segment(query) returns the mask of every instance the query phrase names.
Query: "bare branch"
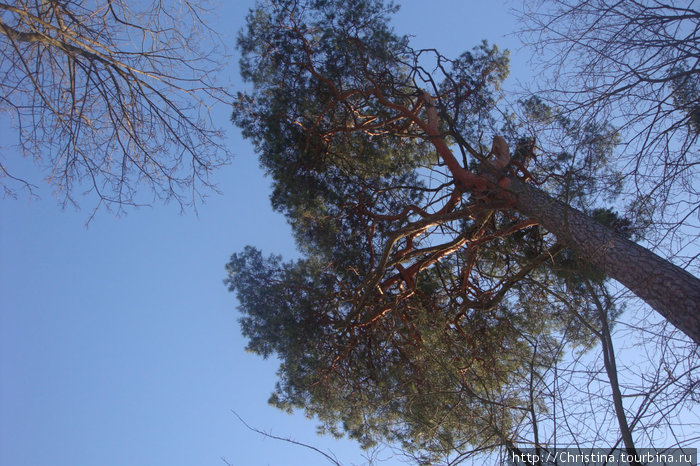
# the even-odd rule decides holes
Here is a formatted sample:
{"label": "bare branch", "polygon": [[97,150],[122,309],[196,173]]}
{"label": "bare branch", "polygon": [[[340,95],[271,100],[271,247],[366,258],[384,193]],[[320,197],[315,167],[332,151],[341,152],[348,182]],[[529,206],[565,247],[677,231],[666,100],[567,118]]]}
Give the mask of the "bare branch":
{"label": "bare branch", "polygon": [[[193,204],[204,195],[203,189],[214,189],[209,179],[210,172],[229,161],[230,153],[222,142],[222,132],[214,126],[209,113],[213,104],[230,102],[230,95],[214,81],[227,56],[217,34],[203,22],[207,4],[195,4],[187,0],[156,1],[135,7],[122,0],[99,2],[91,8],[78,1],[52,2],[48,3],[20,0],[12,4],[0,3],[0,110],[8,113],[17,132],[17,144],[22,155],[33,159],[47,174],[47,180],[64,204],[76,204],[76,190],[95,195],[100,205],[121,211],[125,206],[147,204],[155,199],[174,200],[182,207]],[[11,168],[3,167],[2,174],[9,175]]]}

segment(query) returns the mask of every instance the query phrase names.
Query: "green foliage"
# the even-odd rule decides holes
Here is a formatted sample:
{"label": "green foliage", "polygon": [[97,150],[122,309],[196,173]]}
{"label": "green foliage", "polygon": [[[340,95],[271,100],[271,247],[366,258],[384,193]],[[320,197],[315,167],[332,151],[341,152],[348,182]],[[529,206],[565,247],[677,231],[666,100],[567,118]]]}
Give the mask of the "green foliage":
{"label": "green foliage", "polygon": [[[550,258],[563,250],[552,237],[485,193],[473,193],[457,186],[426,130],[431,105],[423,93],[435,95],[441,138],[462,153],[464,166],[480,170],[488,156],[480,137],[503,123],[498,117],[499,85],[508,74],[508,55],[485,42],[453,61],[429,51],[415,51],[387,25],[394,6],[378,0],[275,0],[253,10],[239,39],[242,76],[252,84],[252,92],[238,95],[232,120],[255,145],[262,165],[273,181],[272,203],[290,222],[304,258],[288,263],[250,247],[230,258],[226,283],[239,299],[242,331],[249,341],[247,349],[264,357],[275,355],[281,359],[278,383],[270,402],[285,410],[301,409],[319,419],[325,432],[356,438],[365,448],[380,442],[396,443],[426,465],[474,445],[487,451],[519,436],[531,412],[545,412],[541,394],[531,388],[561,355],[556,343],[561,334],[580,347],[590,345],[591,333],[573,322],[572,309],[548,290],[563,291],[570,276],[563,277]],[[581,127],[560,118],[540,101],[523,102],[531,121],[554,120],[579,147],[541,161],[540,171],[567,171],[568,190],[583,198],[595,187],[593,172],[609,158],[616,132],[609,126]],[[524,160],[534,142],[519,123],[511,122],[507,136],[523,151],[514,155]],[[428,74],[423,65],[428,55],[437,62],[436,73]],[[614,224],[618,217],[606,211],[600,219]]]}
{"label": "green foliage", "polygon": [[[350,2],[341,9],[336,2],[315,2],[298,17],[300,33],[311,31],[303,44],[300,38],[289,38],[289,30],[270,27],[285,19],[294,2],[276,2],[269,11],[261,8],[250,14],[247,33],[239,38],[239,47],[243,53],[242,75],[258,89],[253,96],[239,95],[232,119],[255,144],[263,167],[273,180],[272,206],[288,216],[301,248],[307,251],[324,252],[337,247],[339,236],[344,236],[346,244],[353,241],[353,225],[367,223],[360,214],[361,206],[369,202],[386,206],[387,211],[394,210],[396,203],[394,194],[383,189],[397,185],[422,187],[412,171],[428,157],[425,144],[419,141],[406,142],[399,138],[360,137],[353,133],[338,134],[330,140],[325,133],[345,126],[357,116],[345,106],[328,107],[337,98],[328,82],[315,78],[304,63],[308,57],[320,73],[333,77],[333,82],[344,82],[360,69],[368,68],[370,73],[380,79],[387,56],[398,55],[406,40],[394,36],[385,24],[384,15],[393,9],[374,2]],[[359,95],[369,114],[378,113],[379,118],[387,117],[387,113],[365,97]],[[420,202],[421,192],[405,188],[400,195]],[[350,205],[357,206],[350,216],[340,214]],[[354,42],[355,35],[365,46],[361,48]],[[363,191],[365,186],[373,186],[373,192]],[[352,249],[347,255],[363,254]]]}
{"label": "green foliage", "polygon": [[[412,66],[419,57],[409,46],[407,38],[395,35],[387,23],[387,16],[397,8],[379,1],[356,0],[349,2],[331,1],[302,3],[287,1],[270,2],[248,14],[248,29],[239,37],[238,46],[242,53],[241,75],[255,86],[251,95],[238,94],[232,119],[254,143],[262,165],[273,180],[272,206],[287,215],[303,249],[320,240],[312,247],[324,249],[344,227],[320,219],[338,218],[340,209],[368,202],[385,207],[384,213],[396,212],[396,198],[419,205],[424,201],[424,186],[417,173],[419,169],[432,166],[435,161],[432,145],[398,127],[372,129],[381,122],[396,119],[396,111],[379,102],[371,89],[380,87],[387,98],[406,105],[422,91],[419,82],[424,77]],[[484,43],[451,63],[444,82],[469,87],[476,91],[450,100],[458,132],[474,131],[477,122],[488,119],[495,102],[494,91],[509,72],[507,55]],[[367,131],[343,131],[349,126],[366,127]]]}
{"label": "green foliage", "polygon": [[338,273],[310,260],[282,263],[278,256],[264,258],[258,250],[248,247],[242,253],[233,255],[227,267],[229,289],[236,292],[242,312],[241,327],[249,342],[247,349],[265,357],[276,354],[281,358],[278,383],[270,402],[284,410],[302,409],[321,420],[325,432],[340,435],[346,433],[367,448],[382,440],[398,444],[406,451],[415,452],[428,464],[468,445],[499,445],[518,421],[518,416],[528,404],[523,392],[534,368],[548,368],[554,356],[545,351],[535,354],[525,334],[545,345],[553,328],[569,328],[570,317],[562,315],[560,322],[543,304],[552,305],[540,289],[521,285],[520,304],[478,310],[469,308],[461,298],[447,292],[441,284],[455,270],[454,263],[442,264],[421,280],[420,294],[401,303],[390,316],[369,326],[338,331],[336,326],[348,305],[349,297],[338,285]]}
{"label": "green foliage", "polygon": [[626,238],[631,238],[633,233],[632,228],[632,221],[626,218],[621,216],[611,208],[596,208],[589,214],[591,217],[600,223],[610,228]]}

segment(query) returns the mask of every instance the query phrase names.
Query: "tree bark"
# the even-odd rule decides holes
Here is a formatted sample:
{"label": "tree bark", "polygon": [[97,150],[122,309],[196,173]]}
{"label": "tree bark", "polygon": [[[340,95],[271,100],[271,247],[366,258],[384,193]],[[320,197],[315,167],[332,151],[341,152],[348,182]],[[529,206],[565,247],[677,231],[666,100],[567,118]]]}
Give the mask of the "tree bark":
{"label": "tree bark", "polygon": [[507,188],[514,196],[514,208],[529,218],[535,220],[585,261],[605,272],[607,276],[620,282],[698,344],[700,344],[700,280],[688,272],[641,246],[625,238],[576,209],[552,198],[542,191],[517,179],[510,179]]}

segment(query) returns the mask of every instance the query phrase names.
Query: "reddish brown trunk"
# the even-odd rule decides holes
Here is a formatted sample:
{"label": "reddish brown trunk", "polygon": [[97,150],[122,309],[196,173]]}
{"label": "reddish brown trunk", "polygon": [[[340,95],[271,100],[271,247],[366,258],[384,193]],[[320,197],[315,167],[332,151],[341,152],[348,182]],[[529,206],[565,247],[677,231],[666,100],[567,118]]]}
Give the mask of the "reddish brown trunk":
{"label": "reddish brown trunk", "polygon": [[576,253],[579,257],[604,271],[609,276],[624,285],[697,343],[700,344],[700,280],[689,273],[634,242],[626,239],[579,211],[552,198],[542,191],[514,178],[509,184],[510,191],[515,195],[514,208],[529,218],[534,219]]}
{"label": "reddish brown trunk", "polygon": [[[571,249],[583,260],[602,270],[610,277],[624,285],[695,342],[700,345],[700,280],[686,271],[639,245],[621,236],[574,208],[552,198],[542,191],[515,178],[496,179],[494,170],[503,169],[510,159],[507,146],[500,136],[495,137],[492,152],[496,157],[496,161],[491,163],[490,170],[485,167],[484,176],[479,176],[460,166],[443,138],[438,132],[438,118],[434,98],[425,92],[421,95],[427,107],[428,122],[423,121],[405,108],[402,112],[417,123],[426,133],[455,179],[456,186],[475,194],[482,193],[487,184],[503,188],[499,196],[528,218],[536,221],[557,237],[559,241]],[[391,104],[378,90],[380,101]]]}

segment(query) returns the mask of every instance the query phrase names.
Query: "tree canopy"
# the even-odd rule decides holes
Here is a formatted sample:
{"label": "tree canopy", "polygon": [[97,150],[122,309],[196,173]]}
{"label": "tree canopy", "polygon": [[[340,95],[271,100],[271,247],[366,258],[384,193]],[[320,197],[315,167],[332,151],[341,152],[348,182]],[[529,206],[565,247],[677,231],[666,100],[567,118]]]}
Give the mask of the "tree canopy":
{"label": "tree canopy", "polygon": [[[328,432],[347,433],[367,446],[384,441],[400,445],[422,462],[505,446],[513,448],[525,439],[539,441],[537,422],[549,409],[543,401],[546,375],[561,362],[565,347],[587,348],[607,334],[601,325],[620,311],[605,296],[608,276],[621,282],[696,341],[700,341],[698,311],[700,284],[694,276],[634,243],[635,225],[591,195],[604,188],[612,198],[620,190],[613,155],[620,136],[612,125],[567,119],[536,97],[521,100],[517,109],[499,109],[499,87],[508,74],[508,54],[485,42],[453,60],[433,50],[417,50],[391,29],[387,20],[396,7],[378,0],[274,0],[260,5],[248,15],[248,27],[239,37],[242,76],[252,84],[252,92],[238,94],[232,119],[253,143],[273,184],[272,205],[289,219],[303,257],[289,263],[250,247],[231,256],[227,285],[237,293],[249,351],[281,358],[280,379],[271,401],[283,409],[301,408],[320,419]],[[535,128],[545,124],[559,140],[542,149]]]}
{"label": "tree canopy", "polygon": [[[227,161],[228,151],[221,143],[220,132],[210,119],[209,109],[215,101],[228,101],[226,89],[214,83],[224,57],[217,36],[205,22],[207,3],[182,0],[131,3],[124,0],[91,2],[73,1],[18,1],[0,4],[0,109],[8,114],[16,133],[19,152],[39,164],[62,203],[77,203],[76,192],[92,192],[101,205],[118,208],[150,202],[147,191],[155,198],[174,200],[182,205],[196,201],[202,187],[212,187],[207,177],[211,171]],[[21,188],[34,189],[33,185],[14,174],[12,157],[4,156],[0,168],[5,193],[14,194]]]}

